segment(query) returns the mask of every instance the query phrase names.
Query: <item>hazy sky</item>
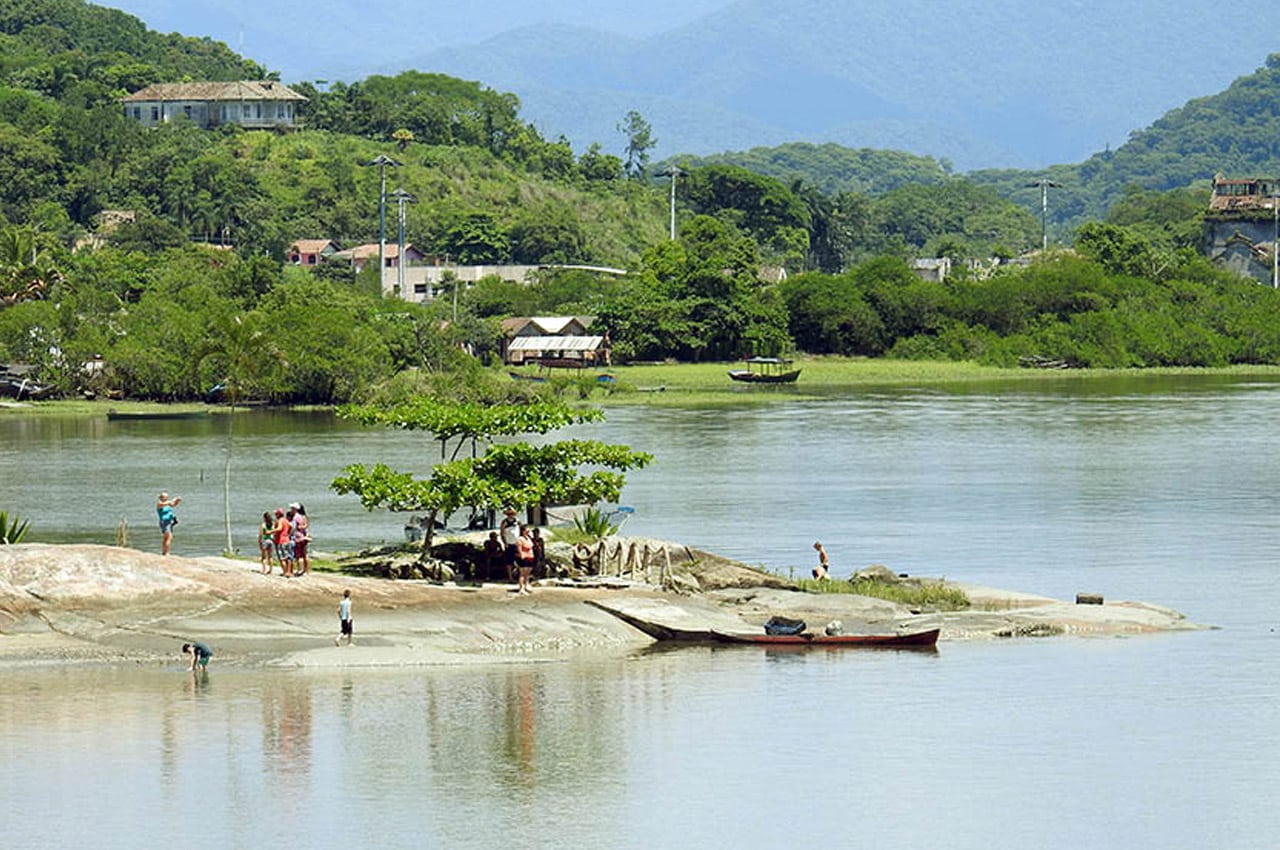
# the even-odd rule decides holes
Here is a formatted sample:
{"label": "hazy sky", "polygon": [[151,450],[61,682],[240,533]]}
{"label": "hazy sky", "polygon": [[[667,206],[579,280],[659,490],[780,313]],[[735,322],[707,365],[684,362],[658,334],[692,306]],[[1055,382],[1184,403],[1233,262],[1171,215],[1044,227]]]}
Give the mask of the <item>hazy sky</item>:
{"label": "hazy sky", "polygon": [[475,3],[452,0],[285,0],[102,0],[106,4],[137,16],[153,30],[214,38],[290,79],[312,79],[318,76],[347,79],[366,77],[370,70],[343,67],[332,58],[352,54],[355,43],[366,42],[369,49],[356,48],[371,66],[390,67],[402,58],[419,56],[439,47],[473,44],[511,29],[546,22],[573,24],[637,37],[651,35],[694,20],[711,11],[730,5],[734,0],[647,0],[643,5],[623,0],[481,0]]}

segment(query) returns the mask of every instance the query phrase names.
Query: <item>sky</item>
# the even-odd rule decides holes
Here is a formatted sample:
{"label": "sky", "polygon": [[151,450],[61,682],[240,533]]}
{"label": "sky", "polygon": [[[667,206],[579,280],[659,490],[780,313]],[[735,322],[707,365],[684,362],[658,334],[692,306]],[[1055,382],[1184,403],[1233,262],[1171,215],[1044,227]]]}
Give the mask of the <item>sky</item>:
{"label": "sky", "polygon": [[[707,13],[731,5],[732,0],[646,0],[640,12],[636,3],[625,0],[490,0],[467,2],[436,0],[367,0],[357,3],[344,0],[227,0],[107,0],[101,3],[125,11],[143,20],[150,29],[221,40],[238,52],[279,72],[285,81],[328,79],[358,80],[370,74],[404,70],[398,60],[422,55],[438,48],[470,45],[512,29],[542,23],[568,24],[638,37],[652,35],[692,21]],[[336,58],[353,53],[352,42],[359,39],[370,43],[361,67],[350,66],[348,58]]]}

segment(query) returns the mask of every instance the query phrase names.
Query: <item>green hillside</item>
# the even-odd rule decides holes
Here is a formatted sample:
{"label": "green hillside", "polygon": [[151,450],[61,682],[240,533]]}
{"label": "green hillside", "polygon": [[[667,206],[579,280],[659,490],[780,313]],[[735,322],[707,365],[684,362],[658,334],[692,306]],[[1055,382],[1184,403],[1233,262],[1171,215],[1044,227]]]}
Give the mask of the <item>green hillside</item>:
{"label": "green hillside", "polygon": [[[1274,165],[1276,68],[1267,68],[1223,94],[1177,110],[1115,152],[1050,171],[1056,227],[1078,222],[1077,257],[1050,256],[1028,267],[988,262],[1022,255],[1039,244],[1038,192],[1025,185],[1041,174],[1013,171],[957,176],[935,161],[899,153],[798,144],[693,162],[676,178],[677,239],[668,239],[670,181],[643,168],[653,140],[643,116],[628,114],[628,165],[596,144],[576,153],[563,138],[549,139],[522,117],[518,98],[478,83],[418,70],[330,86],[300,83],[302,130],[198,129],[182,118],[149,130],[126,118],[118,98],[151,82],[263,77],[263,69],[209,40],[154,34],[129,16],[70,0],[0,2],[0,281],[0,362],[28,361],[40,379],[64,393],[109,391],[155,399],[192,399],[229,380],[228,363],[250,364],[234,383],[273,401],[311,403],[397,397],[430,386],[488,401],[528,391],[479,368],[497,353],[502,318],[514,315],[595,315],[619,359],[721,360],[792,352],[956,358],[1013,366],[1027,356],[1082,366],[1218,365],[1280,361],[1280,295],[1209,266],[1193,249],[1203,194],[1174,188],[1207,167],[1256,171]],[[344,263],[305,269],[282,262],[295,238],[330,239],[345,247],[378,239],[379,169],[366,166],[380,154],[400,160],[386,181],[417,198],[406,210],[406,237],[426,254],[457,263],[603,264],[630,270],[620,279],[576,271],[548,272],[516,285],[492,277],[470,287],[446,283],[448,297],[423,305],[382,298],[372,266],[358,279]],[[954,270],[942,284],[917,278],[907,260],[943,258]],[[589,394],[595,382],[564,381],[558,390]],[[122,211],[113,230],[100,227],[103,211]],[[1261,131],[1231,133],[1252,120]],[[85,371],[100,356],[106,369]]]}

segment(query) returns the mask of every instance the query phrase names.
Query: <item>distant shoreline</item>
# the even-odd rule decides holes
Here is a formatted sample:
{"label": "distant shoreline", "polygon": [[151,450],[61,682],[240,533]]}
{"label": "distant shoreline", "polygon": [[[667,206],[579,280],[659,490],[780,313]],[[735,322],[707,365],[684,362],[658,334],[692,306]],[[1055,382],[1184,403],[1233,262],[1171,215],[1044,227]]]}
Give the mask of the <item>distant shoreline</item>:
{"label": "distant shoreline", "polygon": [[[798,383],[785,385],[742,385],[729,381],[726,372],[738,364],[731,362],[626,365],[588,369],[585,373],[609,372],[623,386],[614,393],[595,393],[585,401],[602,407],[639,405],[666,406],[773,403],[811,396],[820,397],[872,388],[953,387],[1061,385],[1068,383],[1134,380],[1168,381],[1183,378],[1252,378],[1280,382],[1280,366],[1247,365],[1207,368],[1171,367],[1140,369],[1046,369],[989,367],[968,362],[798,356],[794,363],[803,371]],[[229,413],[228,405],[193,402],[176,402],[57,399],[32,402],[0,401],[0,416],[105,416],[109,409],[133,412],[159,411]],[[330,405],[283,405],[266,409],[299,411],[332,410]],[[237,414],[255,409],[237,406]],[[660,387],[663,393],[641,391]]]}

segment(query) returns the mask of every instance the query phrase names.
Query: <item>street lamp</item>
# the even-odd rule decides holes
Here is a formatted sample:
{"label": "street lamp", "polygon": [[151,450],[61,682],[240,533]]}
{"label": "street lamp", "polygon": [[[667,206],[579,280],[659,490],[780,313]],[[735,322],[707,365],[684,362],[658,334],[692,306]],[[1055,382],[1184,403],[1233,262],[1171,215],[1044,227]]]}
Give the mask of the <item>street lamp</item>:
{"label": "street lamp", "polygon": [[405,298],[405,282],[404,278],[406,242],[406,204],[418,202],[415,196],[401,188],[397,189],[389,195],[395,200],[398,208],[398,248],[397,271],[397,293],[401,298]]}
{"label": "street lamp", "polygon": [[1041,191],[1041,213],[1042,235],[1042,251],[1047,250],[1047,210],[1048,188],[1060,188],[1061,184],[1046,178],[1042,178],[1025,185],[1030,188],[1039,187]]}
{"label": "street lamp", "polygon": [[403,164],[384,154],[380,154],[379,156],[368,162],[361,164],[365,166],[378,166],[380,175],[379,216],[379,289],[382,289],[382,280],[385,266],[386,238],[386,179],[385,175],[387,166],[398,167]]}
{"label": "street lamp", "polygon": [[675,201],[676,185],[676,177],[687,174],[684,170],[675,165],[670,165],[657,173],[662,176],[668,176],[670,180],[670,238],[673,242],[676,237]]}

